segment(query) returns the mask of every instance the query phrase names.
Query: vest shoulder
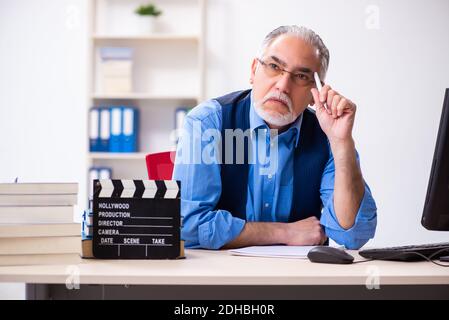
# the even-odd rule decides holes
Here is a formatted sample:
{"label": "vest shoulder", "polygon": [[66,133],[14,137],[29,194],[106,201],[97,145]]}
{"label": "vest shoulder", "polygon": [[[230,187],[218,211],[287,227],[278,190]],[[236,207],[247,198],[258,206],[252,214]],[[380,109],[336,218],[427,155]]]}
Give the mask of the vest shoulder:
{"label": "vest shoulder", "polygon": [[232,92],[220,97],[215,98],[214,100],[216,101],[222,106],[230,105],[246,97],[250,94],[251,90],[249,89],[247,90],[243,90]]}

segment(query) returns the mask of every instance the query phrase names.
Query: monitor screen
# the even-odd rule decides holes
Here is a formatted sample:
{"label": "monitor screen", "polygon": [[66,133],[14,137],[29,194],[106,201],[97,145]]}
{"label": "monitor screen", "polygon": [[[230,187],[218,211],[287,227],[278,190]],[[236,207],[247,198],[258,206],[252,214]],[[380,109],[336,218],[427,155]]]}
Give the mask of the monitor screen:
{"label": "monitor screen", "polygon": [[436,144],[434,154],[427,192],[421,224],[427,229],[436,230],[449,231],[449,89],[446,89]]}

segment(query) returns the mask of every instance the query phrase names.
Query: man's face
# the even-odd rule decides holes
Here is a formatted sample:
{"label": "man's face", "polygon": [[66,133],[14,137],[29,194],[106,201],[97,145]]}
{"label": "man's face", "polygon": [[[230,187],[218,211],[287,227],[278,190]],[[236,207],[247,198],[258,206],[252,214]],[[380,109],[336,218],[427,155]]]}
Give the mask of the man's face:
{"label": "man's face", "polygon": [[[253,96],[257,113],[273,128],[281,128],[291,123],[305,110],[308,105],[312,103],[313,99],[310,89],[314,86],[313,76],[313,72],[319,71],[320,66],[320,62],[317,50],[312,46],[300,38],[290,35],[281,35],[275,39],[265,51],[261,59],[262,63],[258,59],[254,59],[251,68],[251,82],[253,85]],[[290,73],[284,72],[273,73],[273,68],[276,65],[296,75],[296,82]]]}

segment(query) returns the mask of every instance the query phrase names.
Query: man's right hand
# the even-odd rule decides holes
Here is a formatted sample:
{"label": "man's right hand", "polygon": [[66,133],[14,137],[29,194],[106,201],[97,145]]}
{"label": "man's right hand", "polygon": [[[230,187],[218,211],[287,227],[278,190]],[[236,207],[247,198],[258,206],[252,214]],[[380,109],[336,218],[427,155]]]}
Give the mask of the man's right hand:
{"label": "man's right hand", "polygon": [[286,233],[287,231],[285,242],[286,245],[320,245],[324,243],[327,239],[322,226],[320,225],[320,221],[314,216],[298,221],[286,224]]}
{"label": "man's right hand", "polygon": [[285,244],[286,245],[319,245],[324,243],[327,238],[321,225],[318,219],[315,216],[292,223],[268,222],[247,222],[244,227],[243,231],[233,240],[221,248],[224,249],[229,249],[250,246],[273,245]]}

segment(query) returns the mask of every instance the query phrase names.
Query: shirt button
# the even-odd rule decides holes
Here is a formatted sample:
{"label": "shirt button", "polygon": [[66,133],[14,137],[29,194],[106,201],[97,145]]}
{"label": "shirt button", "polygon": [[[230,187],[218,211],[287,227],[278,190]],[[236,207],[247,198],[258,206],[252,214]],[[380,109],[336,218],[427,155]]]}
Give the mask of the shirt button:
{"label": "shirt button", "polygon": [[265,203],[265,207],[268,208],[269,207],[269,203]]}

